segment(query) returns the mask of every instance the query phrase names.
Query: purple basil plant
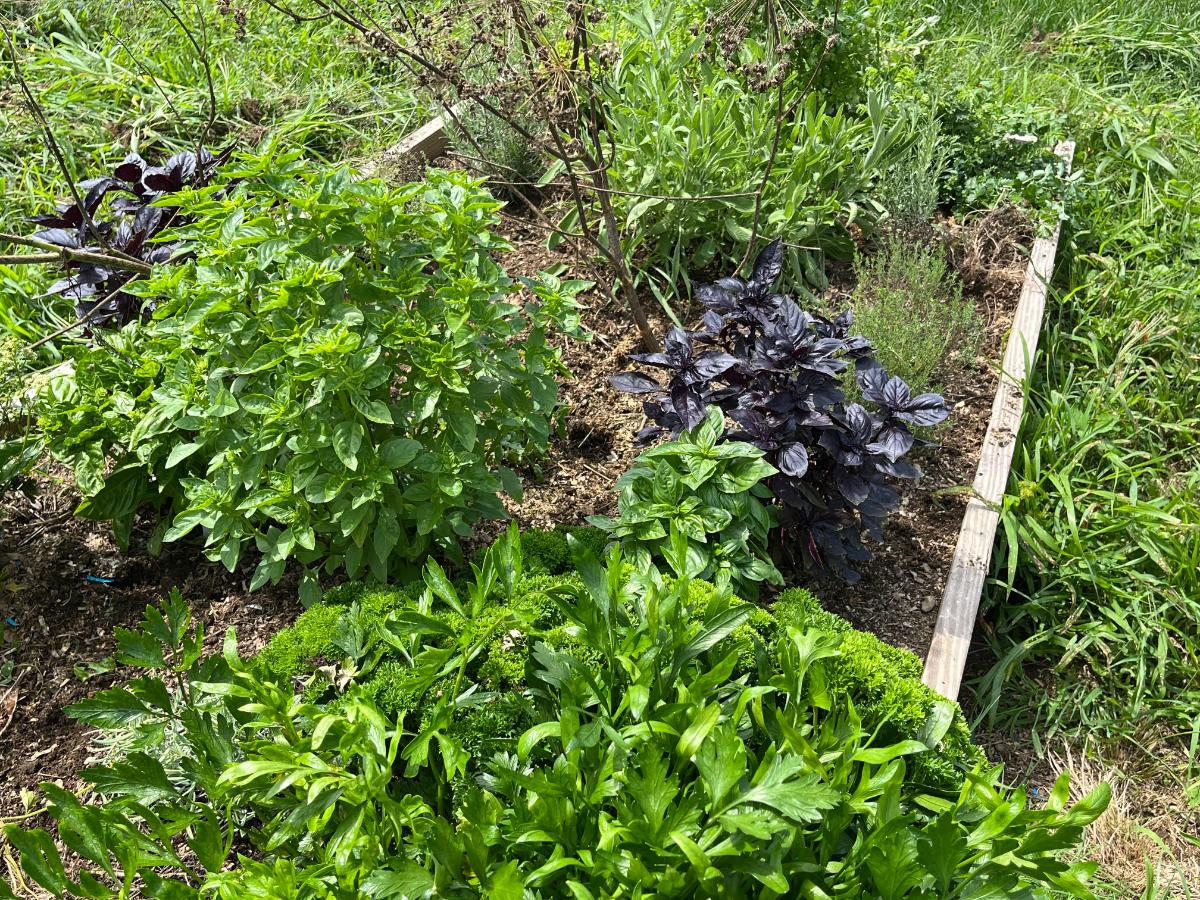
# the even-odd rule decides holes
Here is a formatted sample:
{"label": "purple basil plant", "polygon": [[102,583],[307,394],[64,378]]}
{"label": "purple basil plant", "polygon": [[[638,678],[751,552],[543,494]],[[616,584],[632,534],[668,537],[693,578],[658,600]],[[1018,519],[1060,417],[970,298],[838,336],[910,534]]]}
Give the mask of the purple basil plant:
{"label": "purple basil plant", "polygon": [[[862,535],[881,541],[885,516],[898,505],[899,496],[889,479],[918,479],[920,472],[906,457],[919,441],[911,428],[942,423],[951,412],[944,398],[931,392],[914,396],[905,382],[886,373],[865,337],[851,335],[852,314],[849,310],[833,319],[808,314],[793,299],[772,291],[782,267],[783,247],[777,240],[759,254],[749,278],[729,277],[697,287],[696,297],[706,307],[700,331],[671,330],[662,353],[634,354],[631,359],[665,373],[665,383],[636,370],[614,376],[610,382],[621,391],[652,395],[643,405],[651,424],[637,436],[644,444],[667,432],[673,435],[698,426],[714,404],[727,416],[724,439],[750,442],[761,449],[778,472],[765,481],[776,497],[785,545],[800,552],[803,563],[836,573],[850,583],[859,579],[855,566],[872,558]],[[845,374],[851,366],[866,405],[847,401],[844,389]]]}

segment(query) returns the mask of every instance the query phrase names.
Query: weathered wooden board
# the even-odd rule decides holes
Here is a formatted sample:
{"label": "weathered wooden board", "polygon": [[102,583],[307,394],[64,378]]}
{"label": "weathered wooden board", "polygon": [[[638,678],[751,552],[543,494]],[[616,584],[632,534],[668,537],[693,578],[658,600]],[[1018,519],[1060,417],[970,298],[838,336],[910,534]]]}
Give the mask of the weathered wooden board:
{"label": "weathered wooden board", "polygon": [[[1036,352],[1061,229],[1057,224],[1050,235],[1034,241],[1012,329],[1004,354],[998,390],[995,397],[970,500],[965,513],[924,669],[923,682],[950,699],[957,699],[993,549],[1003,495],[1006,487],[1025,404],[1023,385]],[[1066,140],[1054,149],[1070,169],[1076,144]]]}
{"label": "weathered wooden board", "polygon": [[[411,160],[421,162],[431,161],[442,155],[450,147],[450,135],[446,127],[446,116],[438,116],[407,135],[397,143],[389,147],[376,157],[368,161],[359,168],[360,175],[370,178],[388,164],[393,164]],[[453,107],[453,111],[457,114],[458,107]]]}
{"label": "weathered wooden board", "polygon": [[389,151],[397,156],[422,156],[427,159],[434,159],[445,151],[449,144],[449,136],[446,130],[444,116],[438,116],[407,136]]}

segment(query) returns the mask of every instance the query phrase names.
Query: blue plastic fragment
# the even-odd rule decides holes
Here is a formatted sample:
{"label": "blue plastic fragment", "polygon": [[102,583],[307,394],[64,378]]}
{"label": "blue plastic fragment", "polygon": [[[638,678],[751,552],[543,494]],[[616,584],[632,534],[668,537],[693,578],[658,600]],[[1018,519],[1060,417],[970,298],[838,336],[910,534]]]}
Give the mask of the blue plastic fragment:
{"label": "blue plastic fragment", "polygon": [[7,625],[14,628],[19,627],[19,623],[13,617],[9,616],[5,618]]}
{"label": "blue plastic fragment", "polygon": [[95,576],[89,574],[84,577],[89,582],[99,584],[110,584],[114,583],[114,579]]}

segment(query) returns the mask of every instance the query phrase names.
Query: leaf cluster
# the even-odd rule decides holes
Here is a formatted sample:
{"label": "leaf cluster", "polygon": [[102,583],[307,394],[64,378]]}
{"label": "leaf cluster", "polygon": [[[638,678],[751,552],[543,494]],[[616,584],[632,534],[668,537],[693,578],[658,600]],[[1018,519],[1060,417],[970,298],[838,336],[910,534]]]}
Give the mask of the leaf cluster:
{"label": "leaf cluster", "polygon": [[[784,263],[794,283],[825,287],[824,259],[849,259],[854,251],[851,224],[867,225],[865,204],[873,185],[901,150],[910,125],[907,114],[880,92],[869,92],[861,102],[837,102],[825,88],[815,90],[808,82],[819,54],[808,56],[783,72],[781,90],[756,88],[743,75],[731,74],[705,48],[712,35],[688,33],[684,24],[692,19],[669,5],[627,12],[613,36],[621,57],[604,76],[606,129],[613,142],[612,201],[629,257],[672,316],[674,293],[687,287],[689,274],[736,265],[742,259],[755,217],[756,194],[762,186],[760,231],[785,238]],[[762,43],[745,40],[732,49],[740,69],[769,69],[772,64]],[[754,18],[780,4],[729,3],[723,15]],[[783,124],[776,154],[770,156],[778,115],[795,107]],[[818,81],[830,75],[834,61],[828,58],[816,74]],[[830,77],[824,87],[851,83]],[[839,41],[833,56],[849,47]]]}
{"label": "leaf cluster", "polygon": [[[720,652],[738,654],[737,676],[756,670],[759,646],[774,644],[789,628],[828,631],[842,636],[841,654],[827,663],[828,686],[853,703],[866,729],[891,742],[918,738],[946,714],[954,721],[934,752],[912,759],[909,780],[932,789],[958,789],[964,772],[984,761],[957,709],[921,683],[921,663],[914,654],[888,645],[869,633],[856,631],[843,619],[822,609],[815,597],[800,588],[780,593],[770,610],[750,606],[747,621],[722,642]],[[308,683],[304,696],[313,701],[336,702],[353,684],[389,717],[401,717],[412,727],[424,719],[429,700],[411,692],[411,668],[392,646],[370,637],[393,614],[413,606],[424,592],[423,582],[396,588],[352,583],[335,588],[291,626],[276,634],[252,664],[263,677]],[[580,646],[549,594],[579,585],[571,543],[600,556],[608,541],[607,533],[593,527],[522,532],[518,554],[492,547],[475,561],[485,574],[500,565],[517,573],[512,590],[493,598],[480,615],[465,619],[446,606],[429,613],[448,627],[440,634],[425,637],[430,646],[470,637],[500,619],[513,624],[471,661],[466,675],[488,692],[524,692],[529,657],[536,644]],[[458,710],[454,726],[466,744],[481,747],[490,735],[508,734],[522,714],[514,697],[503,702]],[[701,615],[721,592],[708,583],[692,579],[688,588],[688,605]],[[459,593],[479,592],[468,579],[454,582]],[[688,547],[689,564],[696,567],[696,558]]]}
{"label": "leaf cluster", "polygon": [[[671,330],[664,353],[631,355],[634,360],[668,373],[666,385],[640,372],[626,372],[610,379],[619,390],[658,396],[644,405],[652,423],[638,437],[644,440],[697,427],[714,405],[733,421],[723,437],[754,444],[777,471],[765,481],[777,500],[781,527],[795,536],[803,561],[835,572],[848,581],[858,580],[853,565],[871,559],[861,533],[881,541],[884,517],[900,500],[888,478],[917,479],[920,470],[905,458],[918,442],[912,427],[939,425],[950,413],[940,394],[914,395],[901,379],[889,376],[875,358],[873,346],[863,337],[851,335],[852,317],[849,311],[831,320],[807,314],[790,298],[772,291],[783,265],[783,246],[778,239],[761,252],[748,279],[734,276],[697,287],[696,296],[707,308],[700,331]],[[853,363],[862,398],[875,408],[846,400],[842,376]]]}
{"label": "leaf cluster", "polygon": [[943,367],[952,361],[962,368],[973,366],[985,331],[972,299],[963,297],[962,284],[948,266],[943,252],[911,243],[896,235],[889,235],[871,254],[855,258],[855,273],[857,282],[852,299],[857,330],[876,346],[876,355],[888,371],[901,377],[916,391],[928,390],[936,377],[944,375]]}
{"label": "leaf cluster", "polygon": [[1057,123],[1048,123],[1044,113],[1022,102],[1003,102],[995,95],[995,84],[985,81],[947,93],[942,85],[934,91],[934,108],[939,119],[941,143],[945,150],[947,162],[941,173],[940,186],[942,201],[952,209],[968,212],[1014,202],[1041,211],[1052,212],[1051,221],[1064,211],[1065,191],[1071,184],[1064,179],[1062,161],[1051,152],[1052,141],[1049,137]]}
{"label": "leaf cluster", "polygon": [[736,595],[753,598],[763,580],[781,586],[784,580],[770,560],[768,545],[773,522],[769,492],[762,482],[777,473],[763,458],[763,451],[742,441],[719,442],[725,428],[720,410],[712,406],[701,425],[640,455],[631,469],[618,479],[619,507],[617,518],[589,517],[589,523],[605,530],[621,543],[624,552],[643,566],[651,561],[662,565],[673,529],[682,532],[688,538],[688,552],[700,578],[731,585]]}
{"label": "leaf cluster", "polygon": [[[210,184],[232,153],[232,145],[215,155],[205,148],[173,154],[164,164],[154,167],[133,151],[109,175],[88,179],[77,186],[83,205],[75,202],[59,205],[54,213],[34,216],[31,221],[43,227],[32,237],[60,247],[112,256],[115,264],[122,258],[150,264],[165,263],[176,257],[179,241],[158,240],[167,230],[188,224],[189,219],[178,211],[155,202],[168,195]],[[61,295],[75,302],[75,315],[87,318],[87,326],[119,328],[151,312],[154,305],[121,288],[134,276],[128,269],[93,261],[67,260],[65,264],[69,274],[49,287],[48,295]],[[108,218],[97,218],[107,199]]]}
{"label": "leaf cluster", "polygon": [[314,172],[291,158],[248,159],[228,172],[237,182],[173,196],[173,204],[192,223],[174,232],[192,258],[138,283],[137,294],[158,301],[152,321],[132,323],[104,347],[81,351],[71,374],[59,378],[44,395],[39,427],[50,452],[72,467],[85,498],[81,514],[114,523],[120,537],[127,539],[136,513],[146,507],[162,512],[152,544],[202,532],[207,555],[233,570],[249,548],[259,551],[251,588],[279,580],[291,559],[306,567],[304,598],[315,600],[318,570],[382,580],[437,548],[452,554],[479,519],[504,517],[499,492],[521,493],[513,464],[547,445],[562,364],[548,337],[562,328],[579,335],[575,295],[586,283],[553,278],[514,283],[494,258],[509,246],[493,233],[500,204],[462,173],[432,172],[427,181],[391,188],[378,181],[353,181],[346,171]]}
{"label": "leaf cluster", "polygon": [[[309,703],[285,681],[264,679],[240,658],[232,634],[215,663],[195,656],[201,640],[177,598],[121,639],[122,657],[149,672],[126,689],[110,689],[73,711],[101,728],[170,712],[180,718],[188,747],[176,781],[150,753],[140,752],[85,773],[106,802],[92,806],[52,784],[44,787],[60,840],[88,863],[69,875],[48,832],[6,828],[24,874],[54,896],[186,898],[282,897],[612,897],[640,891],[672,896],[874,896],[892,898],[1036,896],[1040,886],[1087,898],[1090,865],[1063,859],[1108,802],[1103,788],[1068,809],[1065,775],[1042,808],[1030,809],[1025,794],[997,788],[995,772],[971,772],[956,792],[916,792],[906,781],[907,762],[938,744],[949,720],[934,721],[921,739],[884,743],[866,729],[849,699],[829,689],[829,663],[840,657],[842,637],[829,631],[789,629],[777,643],[761,646],[749,671],[724,642],[751,617],[752,608],[718,592],[698,606],[691,592],[686,537],[674,532],[668,574],[630,568],[615,548],[604,565],[586,552],[576,557],[579,576],[547,595],[575,639],[571,645],[532,644],[523,695],[534,723],[487,758],[474,756],[447,727],[457,709],[487,705],[489,694],[465,675],[489,637],[451,632],[434,614],[444,609],[473,620],[514,589],[521,570],[519,540],[513,530],[458,587],[431,562],[418,601],[388,618],[379,634],[426,684],[432,710],[414,732],[353,690],[338,704]],[[188,683],[175,705],[167,682],[181,677]],[[447,803],[454,782],[461,784],[454,810]]]}

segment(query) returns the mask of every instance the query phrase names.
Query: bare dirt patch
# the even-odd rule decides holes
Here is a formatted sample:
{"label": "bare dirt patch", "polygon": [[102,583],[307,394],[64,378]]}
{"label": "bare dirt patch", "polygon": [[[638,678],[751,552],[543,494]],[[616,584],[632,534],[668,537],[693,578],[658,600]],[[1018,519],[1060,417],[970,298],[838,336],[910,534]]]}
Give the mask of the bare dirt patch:
{"label": "bare dirt patch", "polygon": [[196,619],[203,622],[211,649],[217,651],[227,628],[235,627],[244,651],[254,652],[300,611],[296,583],[288,578],[275,587],[249,594],[245,576],[204,560],[194,545],[169,546],[160,557],[150,557],[136,534],[131,553],[120,552],[107,525],[88,522],[72,515],[79,497],[51,478],[39,478],[31,487],[31,494],[7,494],[0,505],[0,560],[7,564],[9,589],[3,593],[4,646],[0,653],[0,718],[0,815],[9,816],[23,812],[22,791],[35,789],[42,781],[60,781],[71,790],[80,786],[75,773],[87,763],[90,741],[86,729],[66,715],[62,708],[120,680],[120,672],[83,681],[76,669],[103,660],[114,651],[113,628],[136,626],[146,606],[157,602],[177,586],[190,604]]}

